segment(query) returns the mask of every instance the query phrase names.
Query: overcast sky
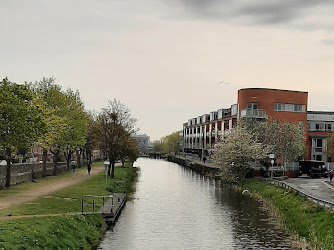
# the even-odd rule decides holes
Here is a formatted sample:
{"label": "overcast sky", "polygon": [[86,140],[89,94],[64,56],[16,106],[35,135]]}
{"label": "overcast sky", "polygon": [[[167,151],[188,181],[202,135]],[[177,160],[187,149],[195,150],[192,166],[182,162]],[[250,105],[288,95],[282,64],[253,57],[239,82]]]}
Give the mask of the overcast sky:
{"label": "overcast sky", "polygon": [[[106,106],[108,101],[115,98],[128,105],[137,121],[141,133],[146,133],[153,140],[182,129],[182,124],[191,118],[222,108],[227,108],[237,102],[237,90],[241,88],[254,87],[289,89],[309,92],[309,110],[321,110],[334,111],[334,1],[302,0],[277,1],[249,0],[167,0],[53,0],[26,1],[22,0],[0,0],[1,31],[0,44],[0,77],[20,84],[29,81],[41,80],[43,76],[54,76],[59,85],[79,91],[87,109],[98,110]],[[231,84],[217,84],[224,81]]]}

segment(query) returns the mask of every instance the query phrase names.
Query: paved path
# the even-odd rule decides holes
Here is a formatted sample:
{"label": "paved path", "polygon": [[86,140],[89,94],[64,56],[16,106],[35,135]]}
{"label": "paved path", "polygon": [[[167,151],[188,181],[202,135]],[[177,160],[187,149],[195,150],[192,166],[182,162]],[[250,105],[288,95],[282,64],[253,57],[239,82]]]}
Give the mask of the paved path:
{"label": "paved path", "polygon": [[[196,158],[194,157],[190,157],[192,158],[187,157],[187,159],[188,159],[192,162],[196,163],[200,165],[203,165],[207,167],[214,168],[220,168],[217,166],[213,163],[206,161],[205,163],[197,157]],[[176,156],[176,157],[181,159],[185,159],[186,158],[182,155],[183,156]]]}
{"label": "paved path", "polygon": [[334,203],[334,186],[330,184],[329,185],[328,178],[320,178],[314,179],[307,177],[302,176],[302,177],[295,178],[291,178],[284,181],[284,182],[301,191],[313,197]]}
{"label": "paved path", "polygon": [[0,198],[0,210],[11,206],[20,204],[29,201],[56,191],[64,188],[78,183],[87,179],[105,169],[102,167],[93,167],[91,171],[91,175],[89,176],[86,171],[76,171],[74,175],[73,175],[68,178],[60,179],[47,185],[34,187],[29,190],[13,195],[2,198]]}

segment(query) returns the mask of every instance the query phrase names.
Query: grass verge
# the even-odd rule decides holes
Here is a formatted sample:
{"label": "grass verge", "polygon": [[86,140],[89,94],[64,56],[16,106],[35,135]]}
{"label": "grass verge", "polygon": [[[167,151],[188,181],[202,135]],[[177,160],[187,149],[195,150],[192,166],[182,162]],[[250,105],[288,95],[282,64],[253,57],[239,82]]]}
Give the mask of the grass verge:
{"label": "grass verge", "polygon": [[[0,249],[89,249],[93,246],[96,246],[103,235],[105,228],[105,223],[100,215],[93,216],[69,215],[38,217],[38,215],[70,213],[81,213],[81,199],[82,195],[108,195],[114,181],[126,181],[126,186],[128,191],[133,191],[133,184],[137,175],[136,171],[129,162],[123,167],[115,167],[115,179],[108,178],[106,187],[106,181],[105,172],[103,171],[85,181],[79,183],[52,193],[47,196],[41,197],[30,202],[0,210],[0,216],[12,215],[12,217],[26,215],[37,215],[37,217],[25,218],[19,218],[8,220],[0,220]],[[95,163],[94,166],[102,166],[104,163]]]}
{"label": "grass verge", "polygon": [[258,194],[263,199],[278,212],[277,217],[282,218],[282,222],[287,228],[300,237],[306,240],[313,249],[328,249],[326,250],[334,249],[334,212],[329,210],[325,210],[314,203],[309,201],[306,201],[294,191],[290,191],[273,185],[269,183],[256,180],[247,180],[242,187],[243,189],[247,189],[252,193]]}

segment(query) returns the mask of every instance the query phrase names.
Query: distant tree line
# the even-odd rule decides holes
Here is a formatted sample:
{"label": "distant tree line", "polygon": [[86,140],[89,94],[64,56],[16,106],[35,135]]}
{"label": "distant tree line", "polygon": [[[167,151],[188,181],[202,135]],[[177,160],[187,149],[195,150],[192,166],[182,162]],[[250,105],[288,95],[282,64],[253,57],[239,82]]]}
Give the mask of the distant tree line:
{"label": "distant tree line", "polygon": [[162,139],[153,142],[152,145],[152,151],[155,152],[166,153],[170,153],[172,152],[176,154],[181,151],[181,142],[180,131],[178,131],[171,134],[161,138]]}
{"label": "distant tree line", "polygon": [[100,149],[111,163],[107,173],[114,178],[114,163],[119,160],[123,162],[127,159],[133,162],[138,157],[139,153],[136,141],[131,136],[135,131],[136,119],[132,118],[129,108],[116,99],[109,101],[108,106],[99,113],[95,113],[85,109],[79,93],[68,88],[64,90],[57,84],[54,77],[45,78],[34,83],[17,84],[5,78],[0,83],[0,157],[7,161],[6,174],[6,187],[10,186],[11,165],[14,156],[19,153],[25,152],[35,144],[39,145],[43,150],[43,177],[46,177],[46,165],[48,152],[52,153],[54,162],[52,174],[57,175],[57,163],[62,157],[67,161],[67,171],[75,151],[77,158],[77,163],[80,167],[80,159],[84,157],[91,164],[92,149]]}

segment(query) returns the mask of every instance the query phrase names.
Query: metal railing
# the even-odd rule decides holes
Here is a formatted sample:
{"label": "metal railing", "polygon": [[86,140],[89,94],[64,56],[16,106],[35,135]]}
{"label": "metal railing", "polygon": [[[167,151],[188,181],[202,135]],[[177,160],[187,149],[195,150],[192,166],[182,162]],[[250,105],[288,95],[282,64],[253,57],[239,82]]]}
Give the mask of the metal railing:
{"label": "metal railing", "polygon": [[[99,213],[98,211],[103,211],[103,209],[109,199],[111,199],[111,204],[110,209],[111,213],[114,205],[114,200],[112,195],[108,196],[101,196],[87,195],[83,195],[82,198],[82,214],[85,215],[90,214],[94,214]],[[85,210],[86,207],[89,207],[88,211]]]}
{"label": "metal railing", "polygon": [[286,183],[276,180],[270,180],[271,183],[275,185],[280,186],[284,188],[289,190],[293,190],[303,197],[306,201],[307,200],[311,201],[324,208],[327,208],[331,210],[334,210],[334,203],[321,199],[315,197],[307,194],[293,187]]}
{"label": "metal railing", "polygon": [[249,117],[262,118],[266,118],[267,120],[268,116],[266,113],[266,110],[258,109],[245,109],[240,111],[242,112],[240,113],[241,117]]}

